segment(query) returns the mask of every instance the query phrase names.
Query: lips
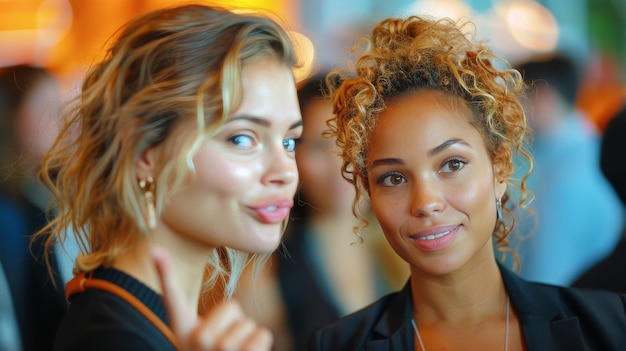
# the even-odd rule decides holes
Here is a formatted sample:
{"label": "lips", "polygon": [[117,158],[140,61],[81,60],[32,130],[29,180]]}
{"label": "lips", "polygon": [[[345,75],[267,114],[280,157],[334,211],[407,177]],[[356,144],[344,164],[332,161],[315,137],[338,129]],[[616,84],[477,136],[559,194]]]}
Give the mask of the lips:
{"label": "lips", "polygon": [[431,240],[439,238],[444,236],[450,233],[451,231],[452,230],[448,230],[441,233],[429,235],[424,236],[420,237],[417,237],[417,240]]}
{"label": "lips", "polygon": [[269,224],[273,224],[280,223],[286,218],[290,211],[293,206],[293,199],[276,199],[260,205],[251,207],[254,212],[259,220],[265,223]]}
{"label": "lips", "polygon": [[428,251],[435,251],[440,250],[448,246],[454,239],[458,233],[461,226],[459,225],[451,225],[449,226],[443,226],[432,228],[418,232],[410,237],[416,245],[423,250]]}

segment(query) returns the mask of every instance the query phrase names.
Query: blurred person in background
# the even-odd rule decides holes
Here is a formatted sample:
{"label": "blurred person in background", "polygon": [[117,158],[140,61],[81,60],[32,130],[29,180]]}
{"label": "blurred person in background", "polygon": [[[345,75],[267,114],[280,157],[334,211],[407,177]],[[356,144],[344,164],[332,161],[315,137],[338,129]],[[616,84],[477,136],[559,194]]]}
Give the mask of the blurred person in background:
{"label": "blurred person in background", "polygon": [[[278,279],[288,318],[288,322],[294,342],[294,350],[304,350],[311,334],[316,328],[333,321],[371,303],[378,298],[401,287],[408,276],[408,266],[396,256],[385,239],[373,215],[369,216],[369,226],[361,231],[363,243],[356,242],[352,232],[360,223],[352,212],[352,203],[355,197],[355,189],[341,174],[341,160],[334,139],[325,135],[328,120],[333,117],[332,104],[325,96],[324,74],[319,74],[302,83],[299,88],[298,95],[304,124],[303,134],[296,147],[296,159],[300,176],[300,185],[284,240],[284,254],[278,259]],[[361,205],[360,210],[366,214],[369,209]]]}
{"label": "blurred person in background", "polygon": [[518,231],[525,236],[513,235],[518,241],[511,241],[517,247],[521,263],[521,276],[529,280],[567,286],[578,276],[611,252],[619,240],[622,224],[622,210],[619,198],[599,169],[599,151],[600,135],[594,126],[582,112],[575,107],[581,75],[573,60],[563,53],[554,53],[547,56],[534,57],[517,66],[529,87],[524,103],[529,122],[535,133],[535,138],[530,147],[535,161],[535,170],[527,182],[528,188],[536,197],[529,207],[536,212],[536,221],[520,216]]}
{"label": "blurred person in background", "polygon": [[[621,111],[614,117],[609,120],[602,138],[600,157],[601,170],[618,194],[622,204],[626,206],[626,164],[624,160],[624,153],[626,149],[626,103]],[[577,287],[591,288],[609,290],[621,293],[626,293],[626,277],[623,271],[626,266],[626,227],[624,227],[620,241],[612,253],[604,259],[585,272],[572,284]]]}
{"label": "blurred person in background", "polygon": [[[334,139],[324,136],[328,128],[326,122],[333,116],[332,105],[325,95],[325,72],[321,72],[298,84],[298,97],[303,120],[303,133],[297,144],[296,157],[300,182],[281,249],[274,255],[270,273],[265,271],[265,282],[250,289],[241,289],[244,295],[238,295],[246,310],[261,324],[269,326],[277,336],[277,350],[305,350],[308,339],[315,329],[367,305],[385,294],[398,289],[404,284],[409,274],[408,267],[393,251],[385,239],[374,215],[368,215],[369,227],[360,229],[361,243],[351,234],[361,223],[351,211],[355,195],[354,187],[341,176],[341,162]],[[244,296],[254,291],[254,298]],[[370,210],[365,207],[361,207],[364,214]]]}
{"label": "blurred person in background", "polygon": [[[58,133],[58,116],[61,100],[61,90],[59,82],[54,75],[45,68],[28,65],[16,65],[0,69],[0,131],[1,135],[0,158],[0,246],[0,261],[4,268],[20,330],[24,350],[51,350],[55,331],[67,307],[63,287],[64,277],[57,275],[56,288],[50,278],[44,261],[43,246],[38,243],[30,246],[29,242],[32,236],[47,223],[46,211],[50,198],[49,190],[37,179],[41,158],[51,145]],[[61,272],[57,255],[53,252],[50,259],[57,272]]]}

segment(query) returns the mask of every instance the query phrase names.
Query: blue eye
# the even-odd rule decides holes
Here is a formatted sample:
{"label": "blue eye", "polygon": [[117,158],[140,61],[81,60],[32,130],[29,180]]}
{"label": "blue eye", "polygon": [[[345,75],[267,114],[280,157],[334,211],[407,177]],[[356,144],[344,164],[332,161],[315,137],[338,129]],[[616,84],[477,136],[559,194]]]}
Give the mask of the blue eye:
{"label": "blue eye", "polygon": [[385,174],[378,178],[377,183],[387,187],[391,187],[399,185],[406,182],[406,178],[400,174],[399,173],[391,172],[393,173],[389,173]]}
{"label": "blue eye", "polygon": [[228,139],[230,142],[239,148],[244,149],[248,149],[254,146],[254,142],[253,138],[247,135],[239,134],[241,135],[236,135]]}
{"label": "blue eye", "polygon": [[284,149],[288,152],[294,152],[297,140],[293,138],[291,138],[283,140],[283,145]]}

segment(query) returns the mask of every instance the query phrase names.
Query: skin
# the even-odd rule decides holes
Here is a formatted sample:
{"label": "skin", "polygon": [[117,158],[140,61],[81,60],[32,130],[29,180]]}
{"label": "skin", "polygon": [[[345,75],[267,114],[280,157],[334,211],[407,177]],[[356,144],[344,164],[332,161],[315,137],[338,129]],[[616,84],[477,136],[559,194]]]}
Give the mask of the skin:
{"label": "skin", "polygon": [[60,94],[60,87],[57,81],[51,78],[45,78],[40,80],[32,88],[21,105],[17,113],[15,125],[15,133],[18,143],[26,153],[27,163],[29,170],[34,171],[38,169],[40,160],[53,143],[58,134],[58,112],[61,103]]}
{"label": "skin", "polygon": [[326,138],[321,134],[328,129],[326,121],[332,117],[332,105],[327,101],[320,99],[309,102],[302,112],[305,127],[300,141],[297,147],[296,158],[298,166],[301,186],[300,190],[311,206],[320,211],[312,211],[314,215],[318,212],[328,215],[336,214],[339,216],[352,215],[350,210],[354,192],[353,186],[342,177],[339,171],[341,167],[341,158],[337,155],[338,151],[333,139]]}
{"label": "skin", "polygon": [[322,133],[328,129],[326,122],[333,116],[331,103],[323,99],[312,99],[302,111],[304,125],[303,134],[297,147],[296,154],[301,186],[300,191],[311,207],[309,211],[310,218],[309,225],[323,258],[320,264],[324,275],[329,282],[329,287],[341,308],[347,311],[354,311],[370,303],[375,297],[375,286],[372,271],[374,271],[371,252],[361,245],[352,245],[356,239],[351,235],[338,235],[342,233],[352,233],[353,227],[359,223],[352,213],[351,207],[355,194],[354,187],[341,176],[341,159],[334,139],[327,138]]}
{"label": "skin", "polygon": [[[469,122],[470,111],[462,100],[434,90],[423,90],[409,93],[390,102],[380,116],[368,143],[367,154],[368,185],[373,209],[391,246],[411,266],[411,283],[414,305],[414,317],[420,329],[426,348],[430,345],[453,349],[466,349],[468,339],[480,350],[503,349],[507,295],[494,257],[492,235],[496,222],[496,200],[506,192],[507,183],[498,176],[497,166],[492,163],[481,134]],[[521,339],[516,316],[511,316],[511,349],[521,348]],[[416,237],[444,232],[449,233],[440,239],[421,242]]]}
{"label": "skin", "polygon": [[[204,142],[193,157],[195,175],[185,187],[168,199],[151,237],[146,239],[130,252],[120,255],[113,266],[138,278],[150,287],[163,295],[172,327],[184,350],[254,349],[265,350],[271,348],[272,336],[265,328],[261,328],[243,314],[242,309],[236,301],[223,302],[204,316],[197,316],[197,309],[205,265],[212,249],[218,245],[249,252],[270,252],[278,246],[282,232],[282,221],[290,210],[298,179],[293,146],[301,131],[301,120],[293,76],[290,69],[271,58],[261,58],[245,64],[242,72],[243,100],[240,106],[218,131]],[[156,147],[145,152],[136,165],[138,178],[157,177],[158,163],[160,150]],[[271,211],[271,206],[277,206],[276,211]]]}

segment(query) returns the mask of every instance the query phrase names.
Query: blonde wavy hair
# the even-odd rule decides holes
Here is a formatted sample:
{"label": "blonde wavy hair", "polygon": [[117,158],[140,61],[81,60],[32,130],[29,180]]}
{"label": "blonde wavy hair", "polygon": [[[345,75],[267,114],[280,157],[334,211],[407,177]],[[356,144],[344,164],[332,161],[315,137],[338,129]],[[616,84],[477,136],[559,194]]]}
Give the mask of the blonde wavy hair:
{"label": "blonde wavy hair", "polygon": [[[520,204],[524,207],[529,194],[526,188],[526,179],[532,169],[532,160],[526,149],[530,132],[520,100],[526,88],[519,72],[511,68],[508,62],[495,54],[482,42],[473,42],[474,29],[471,22],[455,22],[446,18],[437,20],[416,16],[412,16],[405,19],[391,18],[380,22],[373,30],[370,37],[362,39],[352,51],[359,56],[351,69],[338,69],[330,73],[326,80],[334,107],[335,119],[330,122],[331,133],[335,136],[343,158],[342,175],[355,186],[357,194],[352,211],[358,216],[356,209],[358,202],[368,191],[368,175],[366,169],[366,152],[369,136],[376,124],[377,118],[389,101],[409,93],[427,89],[431,89],[443,92],[451,99],[460,98],[465,101],[471,112],[470,122],[481,134],[493,163],[499,165],[500,174],[509,184],[521,191]],[[502,199],[506,220],[498,223],[493,234],[504,260],[507,252],[512,252],[517,265],[516,255],[508,246],[507,238],[515,222],[512,213],[506,205],[510,198],[509,189]],[[523,178],[513,181],[513,152],[517,152],[528,160],[530,166]],[[502,64],[504,69],[498,70],[495,64]]]}
{"label": "blonde wavy hair", "polygon": [[[192,158],[197,147],[238,108],[242,98],[241,73],[243,64],[266,55],[291,68],[297,65],[295,52],[287,33],[274,19],[258,14],[237,14],[225,9],[199,5],[186,5],[158,10],[137,18],[122,29],[103,61],[92,67],[86,75],[81,92],[66,113],[66,122],[59,137],[43,162],[42,178],[54,190],[57,215],[38,235],[45,237],[47,251],[57,242],[63,243],[67,232],[73,233],[82,251],[76,261],[75,273],[91,271],[100,266],[109,266],[119,254],[132,247],[140,236],[149,234],[148,215],[134,167],[139,155],[146,149],[158,146],[162,150],[156,182],[156,212],[160,213],[164,203],[193,173]],[[226,294],[230,296],[245,265],[253,259],[262,264],[268,255],[252,255],[225,247],[215,249],[209,263],[212,267],[207,283],[212,285],[218,277],[227,279]]]}

